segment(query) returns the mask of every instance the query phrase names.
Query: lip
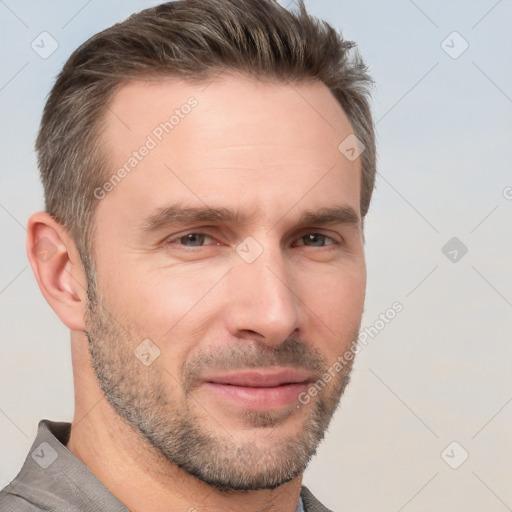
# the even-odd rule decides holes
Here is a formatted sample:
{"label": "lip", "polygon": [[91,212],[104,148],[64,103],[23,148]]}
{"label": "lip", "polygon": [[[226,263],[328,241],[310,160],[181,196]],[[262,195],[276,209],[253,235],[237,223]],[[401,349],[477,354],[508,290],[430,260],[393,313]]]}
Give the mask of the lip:
{"label": "lip", "polygon": [[238,407],[254,411],[262,411],[275,410],[295,404],[300,393],[306,390],[312,380],[310,373],[303,369],[281,368],[254,369],[219,375],[211,375],[203,379],[200,388],[224,404],[227,402]]}
{"label": "lip", "polygon": [[303,383],[311,380],[311,376],[309,372],[300,369],[279,367],[272,367],[274,368],[256,369],[247,370],[224,374],[212,375],[203,378],[203,382],[246,387],[263,388],[268,388],[280,386],[287,384]]}

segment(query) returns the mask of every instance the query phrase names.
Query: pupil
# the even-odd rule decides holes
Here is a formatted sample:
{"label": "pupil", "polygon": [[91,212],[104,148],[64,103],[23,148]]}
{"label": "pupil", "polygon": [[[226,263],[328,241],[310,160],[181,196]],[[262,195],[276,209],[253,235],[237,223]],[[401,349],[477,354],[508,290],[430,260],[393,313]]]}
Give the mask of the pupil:
{"label": "pupil", "polygon": [[323,245],[321,235],[317,234],[310,234],[308,235],[307,236],[309,241],[313,243],[314,244],[322,246]]}
{"label": "pupil", "polygon": [[191,234],[187,235],[187,241],[190,242],[191,245],[196,246],[201,245],[202,240],[203,242],[203,238],[201,235],[195,234]]}

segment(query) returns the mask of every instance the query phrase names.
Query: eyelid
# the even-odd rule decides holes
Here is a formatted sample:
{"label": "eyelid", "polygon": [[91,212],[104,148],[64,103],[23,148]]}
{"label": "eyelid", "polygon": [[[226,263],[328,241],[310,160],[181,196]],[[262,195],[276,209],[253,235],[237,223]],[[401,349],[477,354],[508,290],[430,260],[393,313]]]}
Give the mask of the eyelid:
{"label": "eyelid", "polygon": [[333,240],[341,242],[344,239],[340,231],[340,230],[333,229],[329,229],[324,227],[314,226],[308,226],[301,228],[297,231],[297,235],[294,235],[300,237],[309,234],[320,234],[324,236],[332,238]]}

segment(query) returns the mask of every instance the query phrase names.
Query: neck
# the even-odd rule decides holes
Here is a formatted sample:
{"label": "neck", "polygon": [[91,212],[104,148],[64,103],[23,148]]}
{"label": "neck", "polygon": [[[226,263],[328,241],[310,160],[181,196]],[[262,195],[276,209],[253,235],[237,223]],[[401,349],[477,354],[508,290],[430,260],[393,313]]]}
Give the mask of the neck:
{"label": "neck", "polygon": [[106,488],[132,512],[147,512],[202,511],[222,510],[227,512],[243,510],[249,512],[295,512],[299,498],[302,475],[273,490],[241,491],[224,492],[214,488],[182,470],[155,451],[148,441],[139,437],[134,430],[117,416],[105,399],[101,399],[90,412],[76,411],[67,448],[84,463]]}

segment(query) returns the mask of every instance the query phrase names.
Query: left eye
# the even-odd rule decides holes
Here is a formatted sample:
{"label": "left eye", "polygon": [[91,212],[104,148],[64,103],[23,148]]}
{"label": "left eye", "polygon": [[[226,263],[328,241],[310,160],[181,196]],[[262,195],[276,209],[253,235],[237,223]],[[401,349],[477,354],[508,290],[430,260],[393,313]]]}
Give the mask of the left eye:
{"label": "left eye", "polygon": [[[333,245],[334,241],[331,237],[320,233],[310,233],[299,238],[298,240],[303,241],[303,244],[297,244],[299,245],[303,245],[315,247],[322,247],[328,245]],[[326,243],[327,239],[331,243]]]}
{"label": "left eye", "polygon": [[188,247],[199,247],[204,245],[206,238],[211,240],[211,236],[201,233],[188,233],[188,234],[181,236],[170,241],[170,243],[177,242],[181,245]]}

